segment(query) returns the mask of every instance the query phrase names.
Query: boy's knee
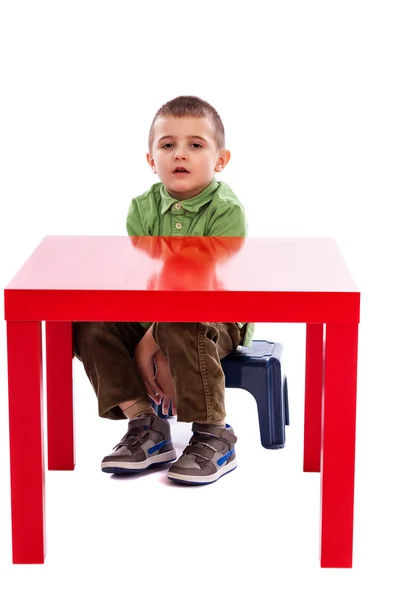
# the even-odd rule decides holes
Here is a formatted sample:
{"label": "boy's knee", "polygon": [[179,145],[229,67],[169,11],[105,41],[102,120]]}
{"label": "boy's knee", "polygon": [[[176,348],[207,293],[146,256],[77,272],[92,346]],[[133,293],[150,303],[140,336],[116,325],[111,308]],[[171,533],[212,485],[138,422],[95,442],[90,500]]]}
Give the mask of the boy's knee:
{"label": "boy's knee", "polygon": [[112,323],[104,322],[73,322],[73,342],[74,352],[79,358],[79,350],[82,345],[90,343],[93,339],[97,339],[102,337],[109,332],[112,325]]}
{"label": "boy's knee", "polygon": [[192,335],[197,334],[198,323],[191,323],[169,322],[160,322],[158,323],[154,323],[153,328],[153,334],[155,339],[157,343],[162,340],[181,339],[183,335],[184,337]]}
{"label": "boy's knee", "polygon": [[176,348],[180,346],[186,340],[188,335],[186,326],[190,325],[190,328],[194,330],[193,326],[197,324],[195,324],[168,322],[155,322],[153,325],[153,336],[162,353],[165,355],[169,354],[169,350],[172,346]]}
{"label": "boy's knee", "polygon": [[153,329],[156,328],[160,332],[164,333],[165,332],[173,334],[178,334],[183,331],[192,330],[197,330],[198,323],[191,323],[169,322],[160,322],[158,323],[154,323]]}
{"label": "boy's knee", "polygon": [[218,340],[219,331],[217,326],[213,323],[185,322],[184,323],[176,322],[169,322],[167,323],[161,322],[153,324],[153,335],[156,342],[159,346],[161,350],[170,344],[177,345],[182,345],[186,346],[191,343],[200,339],[198,338],[208,338],[214,341]]}

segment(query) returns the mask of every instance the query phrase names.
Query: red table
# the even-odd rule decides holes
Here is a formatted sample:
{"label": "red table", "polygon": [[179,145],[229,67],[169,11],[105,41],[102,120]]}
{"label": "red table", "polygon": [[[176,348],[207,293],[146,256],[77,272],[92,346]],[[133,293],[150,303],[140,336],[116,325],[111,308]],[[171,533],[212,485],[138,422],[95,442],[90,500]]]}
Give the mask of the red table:
{"label": "red table", "polygon": [[[304,457],[304,471],[321,472],[321,521],[320,558],[322,567],[352,567],[356,401],[358,328],[360,296],[334,240],[318,238],[269,239],[265,238],[155,237],[49,236],[42,241],[5,290],[5,318],[7,322],[13,563],[43,563],[45,554],[44,477],[42,397],[42,353],[41,322],[46,321],[48,469],[74,470],[73,394],[72,387],[72,321],[175,321],[306,322],[306,367]],[[29,397],[29,412],[25,408]]]}

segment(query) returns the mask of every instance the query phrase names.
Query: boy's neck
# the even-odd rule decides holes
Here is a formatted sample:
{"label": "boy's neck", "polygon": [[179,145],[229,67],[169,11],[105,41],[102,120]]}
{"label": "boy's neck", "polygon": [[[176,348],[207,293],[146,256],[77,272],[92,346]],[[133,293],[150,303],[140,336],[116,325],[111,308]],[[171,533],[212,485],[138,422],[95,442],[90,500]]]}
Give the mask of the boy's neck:
{"label": "boy's neck", "polygon": [[193,191],[190,195],[191,196],[186,196],[184,192],[182,195],[178,192],[172,192],[166,188],[165,188],[171,197],[172,198],[178,201],[183,202],[186,200],[190,200],[197,197],[198,196],[204,192],[215,180],[215,178],[213,178],[210,182],[197,190]]}

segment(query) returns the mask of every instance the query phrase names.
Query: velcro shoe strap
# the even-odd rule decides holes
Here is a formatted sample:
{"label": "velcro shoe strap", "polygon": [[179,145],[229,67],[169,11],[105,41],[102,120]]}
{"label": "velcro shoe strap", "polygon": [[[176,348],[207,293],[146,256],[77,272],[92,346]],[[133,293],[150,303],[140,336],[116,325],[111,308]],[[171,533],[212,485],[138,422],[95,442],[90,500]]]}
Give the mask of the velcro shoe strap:
{"label": "velcro shoe strap", "polygon": [[131,429],[139,427],[150,427],[152,422],[150,416],[148,417],[142,417],[133,419],[129,421],[128,426],[128,430]]}
{"label": "velcro shoe strap", "polygon": [[203,434],[214,436],[220,439],[223,439],[232,444],[236,444],[237,438],[229,429],[222,427],[210,424],[203,424],[193,423],[192,427],[192,431],[198,433],[205,433]]}
{"label": "velcro shoe strap", "polygon": [[207,460],[211,460],[213,458],[215,451],[209,447],[204,446],[200,444],[193,443],[188,445],[183,451],[184,454],[192,454],[198,456]]}

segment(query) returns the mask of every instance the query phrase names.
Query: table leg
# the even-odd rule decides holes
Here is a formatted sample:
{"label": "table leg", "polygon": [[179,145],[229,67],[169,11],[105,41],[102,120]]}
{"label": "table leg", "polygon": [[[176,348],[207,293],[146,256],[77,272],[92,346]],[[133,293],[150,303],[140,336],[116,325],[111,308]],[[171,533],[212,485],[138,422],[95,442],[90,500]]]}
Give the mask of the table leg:
{"label": "table leg", "polygon": [[304,444],[303,467],[304,472],[320,472],[321,437],[322,394],[323,386],[323,324],[307,324],[306,329],[306,362],[305,385],[305,406],[304,429]]}
{"label": "table leg", "polygon": [[72,364],[72,322],[59,322],[47,321],[46,327],[47,414],[48,446],[48,470],[73,470],[75,465],[74,422]]}
{"label": "table leg", "polygon": [[322,454],[321,477],[321,567],[352,567],[354,488],[356,412],[358,324],[326,324],[326,335],[325,378],[324,386],[325,390],[322,414]]}
{"label": "table leg", "polygon": [[24,564],[43,563],[45,555],[44,476],[43,441],[42,382],[42,347],[41,322],[25,322],[7,321],[8,383],[9,405],[10,453],[11,500],[13,563]]}

